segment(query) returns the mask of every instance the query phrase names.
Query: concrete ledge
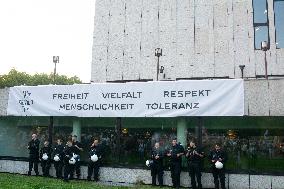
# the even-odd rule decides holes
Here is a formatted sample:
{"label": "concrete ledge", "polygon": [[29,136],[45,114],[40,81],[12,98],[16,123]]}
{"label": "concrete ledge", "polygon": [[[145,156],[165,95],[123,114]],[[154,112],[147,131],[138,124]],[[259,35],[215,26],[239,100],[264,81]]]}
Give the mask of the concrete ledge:
{"label": "concrete ledge", "polygon": [[[226,183],[227,189],[272,189],[283,189],[284,183],[284,176],[257,175],[237,174],[226,174]],[[104,182],[123,183],[134,184],[138,183],[151,184],[151,177],[150,170],[140,169],[117,168],[105,167],[101,167],[100,172],[100,181]],[[28,168],[28,162],[20,161],[4,160],[0,160],[0,172],[14,173],[23,174],[27,174]],[[202,180],[203,188],[214,188],[213,178],[211,173],[202,173]],[[181,172],[181,185],[185,187],[190,187],[190,180],[188,172]],[[164,185],[172,186],[172,184],[169,170],[164,172]],[[81,179],[87,179],[87,166],[81,166]],[[52,164],[50,171],[50,175],[55,177],[55,170]],[[42,174],[41,167],[39,163],[39,169],[40,175]],[[36,175],[33,171],[31,175]]]}
{"label": "concrete ledge", "polygon": [[[250,178],[250,189],[270,189],[271,187],[271,176],[257,175],[251,175]],[[282,187],[283,189],[283,186]]]}
{"label": "concrete ledge", "polygon": [[272,188],[275,189],[283,189],[284,187],[284,176],[273,176],[271,180],[272,180]]}

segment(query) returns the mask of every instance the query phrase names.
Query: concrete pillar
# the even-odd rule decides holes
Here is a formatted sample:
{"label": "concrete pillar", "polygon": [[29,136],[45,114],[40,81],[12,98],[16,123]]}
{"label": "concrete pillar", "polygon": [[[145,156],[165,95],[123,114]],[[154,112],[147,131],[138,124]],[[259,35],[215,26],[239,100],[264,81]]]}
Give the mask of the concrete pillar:
{"label": "concrete pillar", "polygon": [[185,118],[178,118],[177,125],[177,141],[181,143],[184,148],[186,148],[187,144],[187,135],[186,120]]}
{"label": "concrete pillar", "polygon": [[[184,118],[179,118],[177,122],[177,141],[181,143],[181,144],[184,148],[185,150],[187,147],[187,136],[186,119]],[[183,158],[182,165],[184,167],[186,167],[186,160],[187,159]]]}
{"label": "concrete pillar", "polygon": [[74,120],[73,118],[73,129],[72,133],[73,135],[77,135],[77,139],[80,143],[81,141],[81,123],[79,118],[75,118]]}

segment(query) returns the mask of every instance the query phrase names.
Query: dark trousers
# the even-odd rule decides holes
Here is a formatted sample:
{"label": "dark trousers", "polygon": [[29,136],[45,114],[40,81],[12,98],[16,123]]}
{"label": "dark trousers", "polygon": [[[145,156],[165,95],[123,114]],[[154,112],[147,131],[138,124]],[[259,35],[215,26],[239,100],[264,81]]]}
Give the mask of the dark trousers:
{"label": "dark trousers", "polygon": [[55,160],[54,165],[56,172],[56,177],[58,178],[62,178],[63,161],[62,163],[62,161],[58,161],[57,163]]}
{"label": "dark trousers", "polygon": [[[201,179],[201,172],[200,163],[198,162],[189,162],[188,165],[189,171],[189,175],[191,179],[191,183],[192,189],[198,189],[196,188],[200,189],[202,188]],[[197,180],[198,188],[196,185],[196,179]]]}
{"label": "dark trousers", "polygon": [[33,168],[37,176],[38,174],[39,176],[38,167],[38,160],[39,162],[38,157],[29,157],[29,168],[28,175],[31,175],[31,172]]}
{"label": "dark trousers", "polygon": [[172,179],[173,187],[175,187],[179,188],[180,186],[180,182],[181,166],[181,162],[172,162],[171,167],[171,175]]}
{"label": "dark trousers", "polygon": [[80,161],[76,161],[75,166],[75,170],[77,178],[79,178],[81,174],[80,168],[81,162]]}
{"label": "dark trousers", "polygon": [[163,186],[163,167],[160,165],[158,165],[154,163],[151,167],[152,184],[154,187],[156,184],[156,177],[158,174],[158,181],[160,186]]}
{"label": "dark trousers", "polygon": [[220,179],[221,189],[225,189],[226,188],[225,185],[225,170],[223,169],[216,169],[215,166],[212,170],[214,180],[215,188],[215,189],[219,189],[219,181]]}
{"label": "dark trousers", "polygon": [[75,165],[67,164],[65,164],[64,169],[64,180],[66,181],[70,179],[73,179],[73,174],[75,167]]}
{"label": "dark trousers", "polygon": [[94,174],[94,180],[97,181],[99,180],[99,174],[100,162],[89,162],[88,167],[88,174],[87,179],[90,180],[91,180],[92,175]]}
{"label": "dark trousers", "polygon": [[49,176],[49,170],[51,166],[50,161],[48,160],[42,160],[41,163],[43,176]]}

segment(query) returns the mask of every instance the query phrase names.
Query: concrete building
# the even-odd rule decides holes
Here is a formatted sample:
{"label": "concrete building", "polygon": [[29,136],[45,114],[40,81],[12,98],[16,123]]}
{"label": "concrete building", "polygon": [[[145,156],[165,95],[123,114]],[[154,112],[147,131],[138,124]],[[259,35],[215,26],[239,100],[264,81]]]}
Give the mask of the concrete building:
{"label": "concrete building", "polygon": [[[176,136],[181,143],[185,145],[189,139],[196,138],[207,154],[214,141],[222,141],[229,154],[227,180],[227,185],[229,189],[262,188],[284,189],[284,181],[284,44],[284,0],[96,0],[96,13],[94,26],[93,55],[91,74],[91,80],[96,83],[115,82],[145,81],[221,79],[234,79],[243,78],[245,89],[245,117],[187,117],[165,118],[100,118],[54,117],[54,138],[61,136],[66,136],[72,132],[82,137],[82,141],[88,142],[90,136],[95,135],[100,136],[101,140],[106,143],[110,153],[106,158],[105,166],[101,171],[101,180],[106,181],[150,184],[150,173],[144,166],[145,159],[153,141],[158,139],[164,142]],[[31,132],[39,132],[43,139],[47,132],[47,128],[50,123],[49,117],[13,117],[7,116],[7,109],[9,89],[0,89],[0,133],[11,133],[18,138],[10,142],[4,142],[11,137],[3,134],[0,138],[0,143],[11,150],[0,151],[0,172],[14,172],[25,174],[27,170],[26,156],[27,152],[12,145],[18,143],[20,138],[25,144]],[[204,163],[203,186],[209,188],[214,186],[208,163],[205,159]],[[182,186],[189,186],[190,181],[184,164],[184,171],[182,175]],[[165,184],[171,185],[170,172],[165,171]],[[263,41],[268,42],[268,48],[260,48]],[[86,178],[86,166],[83,172],[82,178]]]}
{"label": "concrete building", "polygon": [[[157,66],[157,58],[154,53],[156,48],[160,48],[164,51],[159,61],[159,69],[164,71],[158,74],[158,80],[168,80],[201,78],[241,78],[242,76],[239,66],[244,64],[243,77],[249,79],[264,77],[265,73],[265,52],[260,49],[261,40],[269,42],[270,47],[267,53],[267,73],[269,77],[283,77],[284,69],[283,63],[284,51],[278,45],[284,36],[280,32],[276,39],[277,30],[281,30],[283,26],[275,27],[276,20],[284,16],[275,17],[273,0],[267,0],[254,1],[256,11],[261,11],[262,15],[254,11],[253,0],[188,0],[180,1],[158,0],[120,0],[116,1],[106,0],[97,0],[94,34],[92,72],[92,81],[97,82],[128,80],[156,80]],[[267,20],[263,21],[262,16],[267,17]],[[280,6],[283,2],[275,1]],[[268,30],[263,29],[267,24]]]}

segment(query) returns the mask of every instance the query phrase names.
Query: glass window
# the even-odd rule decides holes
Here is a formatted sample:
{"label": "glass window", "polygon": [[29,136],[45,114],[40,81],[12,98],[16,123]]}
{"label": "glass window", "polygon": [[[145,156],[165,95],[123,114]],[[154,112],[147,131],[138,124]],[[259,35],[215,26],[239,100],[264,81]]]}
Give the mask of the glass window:
{"label": "glass window", "polygon": [[269,28],[268,21],[268,17],[267,0],[253,0],[253,8],[254,24],[253,22],[255,37],[255,49],[261,49],[261,43],[262,41],[266,41],[269,42],[269,31],[268,26]]}
{"label": "glass window", "polygon": [[268,37],[268,26],[258,26],[254,28],[255,30],[255,48],[257,49],[261,49],[261,42],[263,41],[267,41]]}
{"label": "glass window", "polygon": [[[261,174],[269,172],[272,173],[282,173],[284,168],[284,119],[280,117],[251,117],[237,118],[230,117],[226,118],[206,118],[205,120],[204,127],[206,131],[203,137],[203,145],[207,154],[213,147],[215,141],[222,144],[228,156],[228,160],[226,163],[227,170],[232,170],[240,172],[252,172]],[[209,170],[209,161],[205,162],[205,168]]]}
{"label": "glass window", "polygon": [[160,142],[161,148],[165,150],[171,145],[171,139],[176,138],[176,123],[175,119],[165,118],[123,118],[122,121],[122,128],[120,148],[120,164],[127,166],[134,166],[145,167],[145,161],[150,158],[151,151],[153,147],[155,142]]}
{"label": "glass window", "polygon": [[284,0],[275,0],[274,3],[275,22],[276,34],[276,47],[279,48],[284,48]]}
{"label": "glass window", "polygon": [[37,133],[40,140],[43,141],[48,139],[48,118],[37,118],[15,117],[0,117],[0,156],[24,157],[28,157],[28,153],[27,146],[28,142],[31,140],[31,136],[33,133]]}
{"label": "glass window", "polygon": [[253,1],[254,15],[254,23],[267,23],[267,4],[266,0],[255,0]]}
{"label": "glass window", "polygon": [[[193,139],[197,139],[202,145],[205,155],[208,155],[215,142],[221,143],[228,155],[228,160],[226,166],[228,170],[243,173],[251,173],[262,174],[264,173],[283,174],[284,166],[284,117],[202,117],[200,123],[198,118],[190,118],[186,120],[187,133],[187,142]],[[167,149],[171,144],[171,139],[175,138],[177,133],[177,118],[121,118],[121,133],[119,141],[118,129],[116,125],[117,120],[114,118],[81,118],[81,140],[84,150],[81,154],[81,158],[86,164],[88,151],[94,137],[99,138],[104,150],[104,155],[103,162],[104,166],[112,166],[137,167],[146,168],[145,162],[150,156],[151,150],[155,142],[159,141],[162,148]],[[31,133],[37,133],[41,142],[40,146],[42,146],[44,140],[48,139],[48,130],[49,118],[33,117],[0,117],[0,156],[24,157],[28,157],[27,143],[31,138]],[[56,117],[54,120],[54,141],[58,138],[62,138],[65,144],[67,138],[72,132],[72,119],[65,117]],[[203,162],[205,171],[209,171],[210,167],[209,161],[206,156]],[[168,158],[165,158],[165,169],[169,168]],[[185,160],[182,167],[186,168],[186,161]],[[182,144],[186,148],[187,144]]]}

